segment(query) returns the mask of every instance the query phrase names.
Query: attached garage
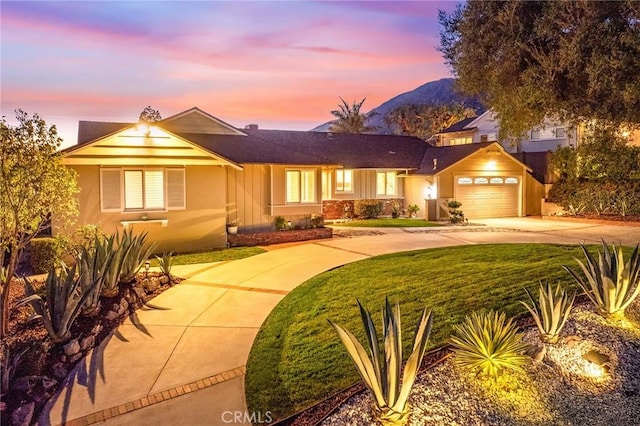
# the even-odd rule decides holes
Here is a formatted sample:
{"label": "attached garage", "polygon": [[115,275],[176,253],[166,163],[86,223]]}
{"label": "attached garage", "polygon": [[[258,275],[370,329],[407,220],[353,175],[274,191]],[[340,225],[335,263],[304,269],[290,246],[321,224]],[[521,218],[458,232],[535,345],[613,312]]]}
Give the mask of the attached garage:
{"label": "attached garage", "polygon": [[455,180],[454,198],[462,204],[464,213],[466,218],[512,217],[521,215],[519,206],[521,205],[520,198],[521,187],[520,183],[521,179],[516,176],[502,177],[504,176],[458,176]]}

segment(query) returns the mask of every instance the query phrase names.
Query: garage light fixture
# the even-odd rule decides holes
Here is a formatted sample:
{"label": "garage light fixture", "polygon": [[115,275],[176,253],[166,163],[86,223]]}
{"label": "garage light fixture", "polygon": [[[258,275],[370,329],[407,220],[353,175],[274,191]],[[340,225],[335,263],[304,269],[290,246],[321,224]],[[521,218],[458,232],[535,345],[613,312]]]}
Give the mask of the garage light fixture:
{"label": "garage light fixture", "polygon": [[493,171],[497,170],[497,164],[495,160],[489,160],[485,165],[485,170]]}

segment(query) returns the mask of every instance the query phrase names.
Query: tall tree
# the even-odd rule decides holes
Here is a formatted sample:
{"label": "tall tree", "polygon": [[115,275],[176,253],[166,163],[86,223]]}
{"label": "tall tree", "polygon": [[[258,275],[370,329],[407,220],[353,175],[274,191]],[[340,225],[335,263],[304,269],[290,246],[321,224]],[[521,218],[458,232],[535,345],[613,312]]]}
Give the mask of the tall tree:
{"label": "tall tree", "polygon": [[154,109],[150,106],[148,106],[140,113],[138,122],[150,124],[163,120],[162,119],[160,112]]}
{"label": "tall tree", "polygon": [[58,150],[62,140],[58,135],[55,126],[47,126],[46,122],[36,113],[31,117],[21,109],[16,112],[17,125],[13,126],[7,123],[4,117],[0,120],[0,290],[0,337],[4,337],[8,331],[9,309],[9,289],[23,251],[32,238],[50,224],[51,218],[55,216],[55,223],[61,226],[69,224],[76,216],[78,211],[76,193],[78,192],[75,172],[61,164],[61,156]]}
{"label": "tall tree", "polygon": [[465,118],[473,117],[477,114],[472,108],[466,107],[460,104],[440,105],[427,105],[405,104],[394,109],[387,114],[384,118],[387,125],[391,127],[396,134],[412,136],[418,137],[424,140],[428,140],[444,129]]}
{"label": "tall tree", "polygon": [[331,114],[336,117],[329,128],[331,132],[340,133],[370,133],[376,130],[376,126],[367,126],[366,121],[378,113],[373,113],[365,114],[360,112],[362,106],[366,99],[365,97],[359,102],[354,101],[352,105],[349,105],[344,99],[340,97],[342,103],[338,105],[339,109],[331,111]]}
{"label": "tall tree", "polygon": [[504,1],[488,1],[470,0],[452,13],[440,12],[439,19],[442,26],[440,50],[460,81],[461,88],[465,93],[481,97],[496,113],[501,123],[501,130],[505,135],[517,137],[549,116],[568,121],[597,119],[611,124],[640,124],[640,2],[632,0],[614,1],[528,1],[524,0]]}

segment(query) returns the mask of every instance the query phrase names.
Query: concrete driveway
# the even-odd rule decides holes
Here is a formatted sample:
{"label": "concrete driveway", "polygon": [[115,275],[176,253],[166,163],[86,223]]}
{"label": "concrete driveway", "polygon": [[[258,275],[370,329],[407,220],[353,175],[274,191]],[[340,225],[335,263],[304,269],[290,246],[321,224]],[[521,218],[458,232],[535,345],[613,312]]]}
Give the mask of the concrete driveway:
{"label": "concrete driveway", "polygon": [[75,368],[67,378],[68,385],[41,416],[40,423],[84,425],[102,422],[117,425],[168,425],[180,422],[191,425],[208,425],[248,423],[267,413],[247,413],[244,395],[244,378],[246,361],[255,336],[269,313],[288,292],[315,275],[337,266],[381,254],[415,249],[486,243],[598,243],[600,238],[633,246],[640,241],[640,227],[609,226],[562,222],[529,218],[482,220],[483,226],[432,228],[375,229],[383,234],[317,241],[285,246],[271,246],[266,253],[240,260],[174,268],[174,273],[187,279],[154,299],[154,304],[168,309],[138,311],[137,318],[128,320]]}

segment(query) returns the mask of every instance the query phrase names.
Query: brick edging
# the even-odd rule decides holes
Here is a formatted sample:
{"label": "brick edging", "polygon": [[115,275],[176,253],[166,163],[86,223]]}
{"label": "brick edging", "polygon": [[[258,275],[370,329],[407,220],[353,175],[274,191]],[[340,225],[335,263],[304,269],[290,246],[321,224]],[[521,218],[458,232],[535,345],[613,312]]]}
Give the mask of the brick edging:
{"label": "brick edging", "polygon": [[102,410],[92,414],[62,423],[67,426],[85,426],[93,424],[140,409],[199,390],[242,376],[246,375],[246,366],[242,366],[193,382],[160,392],[132,401]]}

